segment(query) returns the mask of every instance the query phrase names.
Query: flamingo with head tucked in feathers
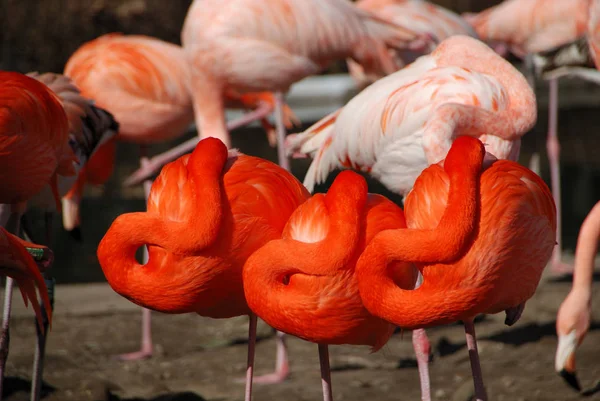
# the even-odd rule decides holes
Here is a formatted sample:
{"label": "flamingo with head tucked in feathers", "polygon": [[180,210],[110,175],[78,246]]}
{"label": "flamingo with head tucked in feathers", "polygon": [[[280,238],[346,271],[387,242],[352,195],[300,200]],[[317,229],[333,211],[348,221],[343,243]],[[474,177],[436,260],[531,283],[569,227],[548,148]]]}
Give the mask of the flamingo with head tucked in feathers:
{"label": "flamingo with head tucked in feathers", "polygon": [[[95,100],[96,104],[110,111],[119,123],[118,139],[137,143],[143,146],[141,164],[147,165],[145,145],[176,138],[184,134],[194,119],[192,96],[190,89],[190,70],[182,47],[147,36],[108,34],[82,45],[71,57],[65,67],[65,72],[81,89],[84,95]],[[64,212],[63,217],[64,226],[68,229],[77,231],[79,219],[79,206],[85,182],[100,184],[109,178],[113,168],[116,148],[112,140],[99,149],[67,195],[63,199]],[[224,95],[226,105],[257,110],[227,126],[230,130],[256,119],[262,119],[264,126],[272,131],[265,118],[273,109],[274,99],[271,93],[255,93],[241,94],[229,89]],[[150,311],[143,309],[141,350],[119,356],[127,361],[152,356],[151,319]],[[295,118],[289,109],[285,108],[286,123],[290,125]],[[150,180],[144,184],[146,198],[150,187]],[[223,139],[229,144],[228,133]]]}
{"label": "flamingo with head tucked in feathers", "polygon": [[[227,150],[226,146],[217,138],[207,138],[199,142],[193,153],[165,166],[152,186],[148,200],[148,212],[130,213],[119,216],[112,224],[98,247],[98,258],[108,282],[115,291],[140,306],[167,313],[195,312],[203,316],[221,318],[250,314],[250,337],[256,336],[256,317],[252,315],[245,298],[242,282],[242,267],[248,257],[265,243],[279,238],[291,213],[309,197],[308,192],[293,175],[272,162]],[[145,244],[148,248],[149,261],[141,266],[135,259],[136,250]],[[249,401],[252,382],[252,366],[248,370],[246,400]],[[250,356],[254,351],[253,347],[249,347]]]}
{"label": "flamingo with head tucked in feathers", "polygon": [[[521,58],[525,58],[530,69],[534,68],[535,60],[534,54],[545,52],[575,41],[585,34],[590,10],[593,0],[570,0],[566,1],[544,0],[505,0],[505,1],[478,14],[466,14],[465,18],[470,22],[481,39],[492,44],[503,54],[509,51]],[[558,84],[557,77],[549,78],[549,114],[548,133],[546,146],[550,165],[551,183],[554,199],[558,211],[557,230],[557,243],[552,260],[552,270],[556,273],[572,272],[572,267],[562,262],[562,240],[560,174],[560,147],[557,136],[558,112]],[[536,164],[539,156],[535,153],[530,164]],[[530,86],[535,87],[534,78],[530,76]]]}
{"label": "flamingo with head tucked in feathers", "polygon": [[[490,159],[483,165],[484,145],[476,138],[460,137],[455,140],[445,161],[428,167],[419,177],[405,201],[405,210],[408,229],[388,230],[377,235],[369,244],[357,263],[357,272],[360,295],[367,309],[375,315],[404,328],[421,328],[451,323],[460,320],[464,322],[475,387],[475,399],[487,400],[478,356],[473,320],[480,313],[506,312],[505,324],[512,325],[519,319],[527,300],[533,296],[555,244],[556,210],[550,191],[542,179],[530,170],[512,161]],[[423,283],[418,289],[407,291],[395,285],[388,272],[387,265],[394,262],[414,262],[423,275]],[[461,201],[471,200],[470,208],[456,208],[457,200],[450,195],[456,185]],[[443,170],[465,168],[466,164],[472,166],[457,179],[448,176]]]}

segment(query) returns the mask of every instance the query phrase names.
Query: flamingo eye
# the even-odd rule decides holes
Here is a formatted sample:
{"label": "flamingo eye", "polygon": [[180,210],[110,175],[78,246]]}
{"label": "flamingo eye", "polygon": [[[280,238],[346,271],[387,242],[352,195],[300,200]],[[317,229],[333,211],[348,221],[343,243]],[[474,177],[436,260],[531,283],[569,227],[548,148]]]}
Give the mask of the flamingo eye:
{"label": "flamingo eye", "polygon": [[290,280],[290,274],[287,274],[282,277],[282,284],[287,286],[288,284],[289,286]]}

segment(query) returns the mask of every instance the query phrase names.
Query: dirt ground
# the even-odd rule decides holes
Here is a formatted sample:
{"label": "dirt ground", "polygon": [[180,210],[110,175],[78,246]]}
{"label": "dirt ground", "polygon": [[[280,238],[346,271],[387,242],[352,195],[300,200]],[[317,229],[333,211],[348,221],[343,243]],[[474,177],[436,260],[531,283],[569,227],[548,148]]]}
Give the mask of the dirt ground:
{"label": "dirt ground", "polygon": [[[150,360],[122,362],[115,359],[114,355],[135,350],[139,343],[141,312],[103,285],[105,295],[91,296],[79,306],[64,298],[70,306],[61,309],[61,297],[74,296],[66,286],[57,288],[57,311],[49,339],[45,369],[45,401],[118,401],[164,401],[243,400],[244,385],[238,381],[245,375],[247,317],[224,320],[215,320],[192,315],[175,315],[153,314],[153,333],[156,353]],[[579,400],[582,396],[571,390],[553,370],[556,343],[555,318],[557,307],[570,288],[570,280],[545,277],[518,323],[512,327],[503,326],[503,314],[485,317],[476,324],[484,377],[490,400],[524,401],[529,400],[560,401]],[[330,346],[334,399],[339,401],[378,400],[387,401],[420,400],[420,391],[410,332],[398,332],[381,351],[371,355],[366,347]],[[432,399],[437,400],[468,401],[472,390],[469,361],[462,326],[457,324],[428,330],[434,353],[431,365]],[[291,375],[283,384],[255,385],[254,400],[320,400],[321,396],[319,365],[316,345],[294,338],[289,338]],[[12,321],[10,350],[5,393],[9,401],[28,400],[35,332],[31,315],[17,312]],[[595,312],[591,330],[577,353],[580,379],[584,388],[594,387],[600,377],[600,274],[595,275],[593,306]],[[273,330],[260,323],[255,372],[266,373],[274,366],[275,338]],[[128,309],[117,309],[101,305],[113,298]],[[600,391],[585,398],[600,401]]]}

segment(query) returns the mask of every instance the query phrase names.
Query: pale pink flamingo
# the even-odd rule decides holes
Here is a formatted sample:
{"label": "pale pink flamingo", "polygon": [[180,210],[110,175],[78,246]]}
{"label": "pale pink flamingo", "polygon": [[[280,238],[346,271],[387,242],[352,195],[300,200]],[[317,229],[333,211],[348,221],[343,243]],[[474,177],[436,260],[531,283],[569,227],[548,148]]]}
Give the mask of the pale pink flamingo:
{"label": "pale pink flamingo", "polygon": [[[370,11],[382,18],[402,26],[407,27],[422,35],[431,37],[436,44],[453,35],[468,35],[476,38],[477,36],[470,24],[459,15],[443,7],[425,0],[360,0],[355,3],[358,8]],[[361,89],[383,76],[367,76],[360,65],[349,59],[347,63],[350,73],[357,82]],[[433,50],[434,42],[431,47],[424,47],[422,51],[404,50],[394,52],[398,65],[402,67],[412,62],[418,57]]]}
{"label": "pale pink flamingo", "polygon": [[[303,182],[311,192],[315,185],[324,181],[329,173],[337,168],[352,168],[367,172],[386,186],[391,191],[405,196],[411,189],[417,177],[424,168],[443,159],[457,135],[476,136],[486,143],[487,150],[498,158],[516,160],[518,156],[521,136],[536,122],[535,96],[522,74],[482,42],[466,36],[452,36],[441,43],[430,55],[421,57],[407,67],[376,82],[352,99],[346,106],[320,121],[303,133],[288,137],[289,151],[313,155],[314,159]],[[427,369],[429,344],[424,330],[414,330],[413,341],[418,362],[424,400],[429,398],[429,383]]]}
{"label": "pale pink flamingo", "polygon": [[[544,0],[507,0],[478,14],[469,14],[464,17],[470,22],[481,39],[505,49],[501,53],[511,52],[517,56],[523,58],[542,52],[573,42],[586,32],[589,8],[592,0],[570,0],[566,1]],[[572,267],[562,262],[560,167],[559,155],[560,149],[557,134],[558,104],[558,80],[552,77],[549,81],[549,123],[547,143],[547,149],[550,166],[551,186],[558,214],[557,227],[557,244],[552,259],[552,272],[557,273],[572,272]],[[538,154],[533,155],[532,163],[538,160]],[[534,86],[533,80],[530,84]]]}
{"label": "pale pink flamingo", "polygon": [[[279,164],[289,170],[289,163],[283,149],[284,130],[281,117],[283,95],[293,83],[321,71],[336,60],[350,58],[362,65],[366,73],[389,74],[398,68],[388,49],[417,49],[429,46],[430,39],[421,37],[410,30],[387,21],[367,11],[359,9],[347,0],[273,0],[266,2],[251,0],[224,0],[217,2],[195,0],[190,7],[182,31],[182,43],[192,69],[191,83],[196,121],[200,134],[217,137],[228,143],[223,100],[223,92],[232,88],[241,92],[266,91],[276,92],[276,126],[278,134],[278,150]],[[157,172],[162,165],[192,150],[199,139],[194,138],[183,145],[152,159],[129,179],[128,183],[137,183]]]}
{"label": "pale pink flamingo", "polygon": [[576,375],[575,356],[575,350],[582,342],[590,327],[592,286],[595,257],[597,253],[598,245],[600,238],[600,201],[592,209],[581,226],[576,248],[573,281],[572,289],[561,305],[558,312],[556,326],[558,337],[558,345],[556,353],[555,366],[556,371],[574,388],[580,392],[581,388]]}
{"label": "pale pink flamingo", "polygon": [[[133,35],[108,34],[82,45],[71,57],[65,67],[65,72],[81,89],[84,95],[95,100],[96,104],[108,110],[114,115],[120,126],[118,136],[120,140],[142,144],[142,167],[147,163],[145,145],[176,138],[183,135],[193,121],[194,116],[190,86],[190,69],[182,47],[150,37]],[[229,124],[228,130],[257,119],[263,119],[271,112],[274,102],[271,94],[240,94],[230,90],[224,94],[227,103],[237,107],[256,108],[255,113]],[[150,311],[143,308],[141,351],[121,355],[121,359],[130,360],[152,356],[151,319]],[[71,221],[76,221],[79,201],[84,181],[79,180],[76,192],[65,199],[65,204],[72,215]],[[111,172],[115,149],[112,157],[106,157],[94,168]],[[145,180],[144,187],[146,199],[150,189],[151,181]],[[223,138],[229,145],[227,129]],[[103,173],[107,179],[110,174]]]}

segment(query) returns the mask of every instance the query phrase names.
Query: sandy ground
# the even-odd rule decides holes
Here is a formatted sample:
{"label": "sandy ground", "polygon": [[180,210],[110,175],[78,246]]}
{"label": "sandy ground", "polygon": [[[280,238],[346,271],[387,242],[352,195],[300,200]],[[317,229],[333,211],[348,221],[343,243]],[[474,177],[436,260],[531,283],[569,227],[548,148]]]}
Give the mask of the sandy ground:
{"label": "sandy ground", "polygon": [[[49,340],[44,380],[46,401],[148,400],[159,401],[242,400],[244,385],[237,381],[245,374],[247,317],[224,320],[215,320],[192,315],[175,315],[153,314],[153,332],[156,354],[149,360],[122,363],[114,358],[116,354],[135,350],[139,345],[139,326],[141,315],[137,307],[117,295],[105,284],[58,286],[56,292],[56,314]],[[556,401],[578,400],[582,397],[569,388],[553,370],[556,343],[555,318],[557,307],[570,288],[570,281],[545,277],[534,296],[528,303],[522,319],[512,327],[503,326],[503,314],[487,316],[476,324],[484,377],[490,400],[507,401],[543,400]],[[420,391],[410,332],[396,334],[381,351],[371,355],[367,347],[333,346],[330,350],[335,400],[391,400],[420,400]],[[430,366],[433,400],[468,401],[472,390],[469,361],[462,326],[457,324],[428,330],[435,353]],[[256,385],[254,400],[317,400],[321,398],[320,375],[316,345],[294,338],[288,338],[291,358],[291,375],[284,383],[275,385]],[[11,325],[11,347],[7,367],[6,400],[27,400],[32,363],[35,332],[31,311],[25,309],[19,299],[15,298],[16,308]],[[597,312],[600,308],[600,275],[596,274],[593,308],[596,312],[591,330],[578,352],[579,375],[585,388],[592,387],[600,378],[600,322]],[[275,340],[273,331],[261,322],[257,349],[256,370],[258,374],[268,373],[274,364]],[[600,401],[600,392],[586,398]]]}

